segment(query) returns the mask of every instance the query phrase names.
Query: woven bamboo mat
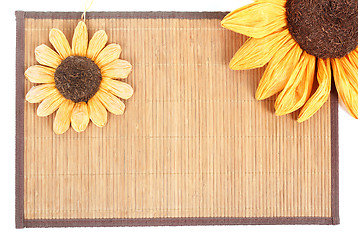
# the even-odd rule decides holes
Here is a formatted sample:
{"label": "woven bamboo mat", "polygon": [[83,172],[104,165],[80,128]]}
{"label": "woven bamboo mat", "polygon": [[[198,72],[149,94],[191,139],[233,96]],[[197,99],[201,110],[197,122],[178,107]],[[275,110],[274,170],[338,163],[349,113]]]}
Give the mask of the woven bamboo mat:
{"label": "woven bamboo mat", "polygon": [[17,194],[16,211],[17,227],[98,226],[235,224],[338,224],[338,160],[337,97],[333,94],[332,99],[310,120],[302,124],[295,122],[296,114],[277,118],[273,112],[274,98],[260,102],[254,99],[255,89],[264,69],[248,71],[231,71],[228,67],[229,60],[247,38],[221,28],[220,20],[226,13],[88,13],[86,18],[90,38],[98,29],[104,29],[109,37],[109,43],[119,43],[123,49],[122,58],[134,64],[134,71],[126,81],[135,88],[134,96],[126,102],[126,113],[122,116],[110,115],[106,128],[97,128],[92,123],[84,133],[79,134],[71,130],[60,136],[54,134],[52,130],[53,116],[42,118],[36,116],[37,105],[24,102],[24,95],[33,85],[24,79],[23,71],[35,63],[34,48],[43,43],[50,45],[48,37],[49,30],[54,27],[61,29],[70,40],[81,13],[51,13],[17,12]]}

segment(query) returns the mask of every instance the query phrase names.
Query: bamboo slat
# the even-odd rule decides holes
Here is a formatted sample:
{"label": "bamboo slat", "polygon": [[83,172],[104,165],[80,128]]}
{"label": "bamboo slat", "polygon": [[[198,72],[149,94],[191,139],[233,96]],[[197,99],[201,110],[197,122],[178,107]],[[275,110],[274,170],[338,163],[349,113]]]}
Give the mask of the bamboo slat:
{"label": "bamboo slat", "polygon": [[[213,217],[331,217],[331,144],[330,107],[327,103],[313,118],[300,125],[295,120],[297,114],[277,118],[273,112],[274,98],[260,102],[254,99],[255,89],[264,70],[232,71],[227,67],[231,57],[247,38],[221,28],[219,19],[137,19],[87,19],[90,38],[98,29],[104,29],[109,37],[109,43],[119,43],[123,49],[122,58],[133,64],[133,72],[126,81],[135,88],[134,96],[126,102],[126,112],[122,117],[110,114],[106,128],[97,128],[92,123],[84,133],[79,134],[71,130],[59,137],[52,132],[53,116],[42,118],[36,116],[37,105],[25,102],[24,219],[105,218]],[[25,23],[25,68],[35,64],[34,48],[43,43],[49,45],[48,34],[52,27],[60,28],[70,40],[78,20],[68,19],[38,19],[26,18]],[[25,93],[34,85],[25,80]]]}

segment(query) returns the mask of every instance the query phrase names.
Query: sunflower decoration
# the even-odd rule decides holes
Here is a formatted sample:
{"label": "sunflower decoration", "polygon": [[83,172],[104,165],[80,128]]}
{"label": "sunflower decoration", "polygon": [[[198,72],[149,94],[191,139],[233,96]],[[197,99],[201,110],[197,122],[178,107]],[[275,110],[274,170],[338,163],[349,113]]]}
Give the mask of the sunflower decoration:
{"label": "sunflower decoration", "polygon": [[[358,118],[358,0],[255,0],[254,2],[230,13],[222,21],[222,26],[230,30],[246,35],[250,37],[234,56],[230,63],[230,67],[234,70],[244,70],[262,67],[268,63],[257,90],[255,99],[262,100],[279,93],[275,103],[276,115],[281,116],[301,109],[298,118],[298,122],[302,122],[308,119],[316,113],[328,99],[331,88],[332,76],[340,97],[353,117]],[[318,84],[315,92],[311,94],[315,80]]]}
{"label": "sunflower decoration", "polygon": [[37,115],[41,117],[48,116],[56,111],[56,115],[53,123],[53,131],[57,134],[65,133],[71,125],[74,130],[78,132],[84,131],[87,127],[90,120],[99,127],[104,127],[107,122],[107,110],[116,115],[120,115],[124,113],[125,105],[120,99],[129,99],[133,93],[132,87],[126,83],[117,80],[127,78],[133,68],[130,63],[124,60],[119,59],[121,48],[119,44],[110,44],[106,46],[108,39],[106,32],[102,30],[97,31],[88,43],[88,33],[86,25],[84,21],[80,21],[75,29],[72,41],[72,48],[61,30],[55,28],[50,30],[49,37],[50,41],[56,51],[43,44],[39,46],[35,49],[35,55],[37,62],[42,65],[35,65],[28,68],[25,73],[25,77],[31,82],[39,85],[32,87],[26,96],[26,100],[31,103],[40,103],[37,109]]}

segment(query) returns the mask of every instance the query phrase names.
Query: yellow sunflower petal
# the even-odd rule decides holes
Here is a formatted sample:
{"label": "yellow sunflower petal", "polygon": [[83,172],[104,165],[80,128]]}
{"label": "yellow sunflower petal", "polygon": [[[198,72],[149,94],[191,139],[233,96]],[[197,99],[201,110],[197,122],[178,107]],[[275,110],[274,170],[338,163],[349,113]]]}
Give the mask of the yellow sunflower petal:
{"label": "yellow sunflower petal", "polygon": [[99,127],[103,127],[106,125],[107,121],[107,111],[106,109],[100,101],[96,93],[88,102],[88,106],[89,116],[93,123]]}
{"label": "yellow sunflower petal", "polygon": [[294,70],[287,84],[283,90],[279,95],[276,101],[275,105],[276,113],[278,116],[287,114],[293,112],[302,107],[309,98],[312,88],[314,78],[316,61],[315,57],[303,51],[300,61]]}
{"label": "yellow sunflower petal", "polygon": [[83,131],[87,128],[89,121],[88,107],[86,103],[84,102],[78,102],[80,103],[75,103],[75,105],[72,112],[71,119],[71,125],[74,130],[78,132],[82,132]]}
{"label": "yellow sunflower petal", "polygon": [[106,77],[114,79],[123,79],[128,77],[132,70],[132,65],[127,61],[119,59],[117,59],[115,60],[101,68],[101,72],[103,77]]}
{"label": "yellow sunflower petal", "polygon": [[115,60],[118,59],[121,53],[121,49],[120,45],[116,44],[109,44],[101,51],[95,59],[94,62],[101,68]]}
{"label": "yellow sunflower petal", "polygon": [[222,20],[221,25],[226,28],[232,31],[246,35],[255,38],[261,38],[266,36],[278,30],[287,25],[286,16],[286,12],[285,7],[275,4],[268,2],[258,1],[238,9],[230,13]]}
{"label": "yellow sunflower petal", "polygon": [[100,88],[98,92],[97,91],[97,96],[101,102],[105,107],[108,111],[116,115],[121,115],[124,113],[125,107],[124,103],[122,101],[112,94]]}
{"label": "yellow sunflower petal", "polygon": [[52,94],[56,91],[55,84],[40,84],[42,85],[35,86],[30,89],[26,96],[26,100],[31,103],[37,103],[42,101],[47,97]]}
{"label": "yellow sunflower petal", "polygon": [[351,115],[357,119],[358,119],[358,92],[356,88],[350,83],[353,82],[358,82],[357,78],[357,74],[356,76],[352,76],[352,73],[348,72],[344,67],[341,61],[341,59],[332,59],[331,61],[333,72],[334,79],[337,91],[338,91],[339,95],[346,106]]}
{"label": "yellow sunflower petal", "polygon": [[66,99],[61,105],[57,111],[56,114],[53,124],[53,131],[57,134],[62,134],[66,132],[69,128],[71,121],[72,110],[73,110],[75,104],[73,101]]}
{"label": "yellow sunflower petal", "polygon": [[299,115],[298,122],[301,122],[305,121],[314,115],[324,104],[327,100],[328,100],[331,88],[331,69],[330,60],[328,59],[318,59],[317,66],[317,80],[319,84],[319,86],[316,91],[307,102],[303,107]]}
{"label": "yellow sunflower petal", "polygon": [[101,84],[100,83],[100,88],[102,88],[108,92],[113,94],[118,97],[124,99],[129,99],[133,94],[133,88],[128,84],[121,81],[115,80],[113,80],[109,78],[103,78]]}
{"label": "yellow sunflower petal", "polygon": [[357,68],[358,62],[356,61],[349,61],[354,59],[351,58],[352,53],[351,53],[340,59],[342,66],[345,70],[349,76],[347,79],[353,88],[357,91],[358,91],[358,79],[357,81],[358,75],[358,66]]}
{"label": "yellow sunflower petal", "polygon": [[303,50],[296,44],[294,39],[292,39],[280,49],[277,52],[269,63],[262,77],[256,92],[256,100],[262,100],[270,97],[284,89],[284,88],[292,74],[293,70],[298,63]]}
{"label": "yellow sunflower petal", "polygon": [[358,48],[356,48],[356,49],[352,51],[352,52],[347,55],[347,57],[351,64],[355,66],[357,69],[358,67]]}
{"label": "yellow sunflower petal", "polygon": [[86,25],[83,21],[80,21],[75,29],[72,41],[72,51],[74,55],[81,56],[86,56],[87,52],[88,40],[88,33]]}
{"label": "yellow sunflower petal", "polygon": [[30,82],[35,83],[54,83],[54,77],[55,69],[43,66],[37,65],[36,65],[29,67],[25,72],[25,76]]}
{"label": "yellow sunflower petal", "polygon": [[282,31],[273,33],[263,38],[258,39],[250,38],[237,52],[233,58],[230,63],[230,68],[234,70],[242,70],[249,69],[258,68],[263,66],[270,61],[274,54],[286,43],[292,38],[289,33],[287,29]]}
{"label": "yellow sunflower petal", "polygon": [[66,58],[71,55],[72,55],[72,51],[68,41],[66,37],[62,31],[58,29],[54,28],[53,30],[52,28],[49,34],[49,39],[51,43],[56,50],[59,54],[62,60]]}
{"label": "yellow sunflower petal", "polygon": [[288,0],[254,0],[254,2],[258,2],[271,3],[279,5],[283,7],[287,6],[286,5],[286,1]]}
{"label": "yellow sunflower petal", "polygon": [[100,52],[104,47],[108,40],[108,37],[105,31],[104,30],[100,30],[95,33],[89,43],[87,53],[87,57],[93,60],[97,57]]}
{"label": "yellow sunflower petal", "polygon": [[57,89],[53,94],[50,95],[41,102],[37,109],[37,115],[41,117],[44,117],[49,115],[56,111],[65,99],[58,91]]}
{"label": "yellow sunflower petal", "polygon": [[54,68],[58,68],[57,67],[61,62],[62,61],[59,55],[53,50],[46,45],[43,44],[35,48],[35,57],[38,62],[43,65]]}

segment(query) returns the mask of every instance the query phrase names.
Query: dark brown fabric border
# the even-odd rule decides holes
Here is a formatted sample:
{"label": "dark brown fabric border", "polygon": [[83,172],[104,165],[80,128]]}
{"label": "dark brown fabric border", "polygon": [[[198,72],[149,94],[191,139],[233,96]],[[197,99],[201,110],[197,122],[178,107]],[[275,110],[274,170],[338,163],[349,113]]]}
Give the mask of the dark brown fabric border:
{"label": "dark brown fabric border", "polygon": [[[94,18],[122,18],[126,19],[131,18],[142,18],[146,19],[165,18],[174,18],[197,19],[222,19],[228,12],[89,12],[85,14],[87,19]],[[80,19],[83,12],[24,12],[24,18],[47,19]]]}
{"label": "dark brown fabric border", "polygon": [[16,223],[16,228],[24,228],[24,95],[24,29],[24,12],[16,12],[16,126],[15,159],[16,175],[15,179],[16,183],[15,190],[16,197],[15,204],[15,209],[16,215],[15,219]]}
{"label": "dark brown fabric border", "polygon": [[[28,220],[24,219],[24,122],[24,59],[24,18],[64,19],[80,19],[83,12],[30,12],[16,11],[16,95],[16,193],[15,212],[16,228],[59,227],[109,227],[132,226],[185,226],[189,225],[193,226],[198,225],[336,225],[340,223],[339,214],[339,172],[338,105],[338,95],[334,87],[332,88],[331,99],[331,201],[332,217],[327,218],[321,217],[286,217],[252,218],[153,218],[131,219],[40,219]],[[91,12],[86,14],[86,18],[160,18],[211,19],[221,19],[228,13],[224,12]]]}
{"label": "dark brown fabric border", "polygon": [[333,85],[331,92],[331,208],[332,224],[337,226],[340,222],[339,213],[339,130],[338,109],[339,105],[338,98],[338,93],[336,89],[335,84],[331,84]]}
{"label": "dark brown fabric border", "polygon": [[41,220],[43,219],[35,220],[25,220],[25,227],[28,228],[45,227],[43,228],[52,227],[113,227],[136,226],[189,226],[212,225],[332,225],[332,218],[308,217],[276,217],[274,218],[162,218],[120,219],[57,219]]}

